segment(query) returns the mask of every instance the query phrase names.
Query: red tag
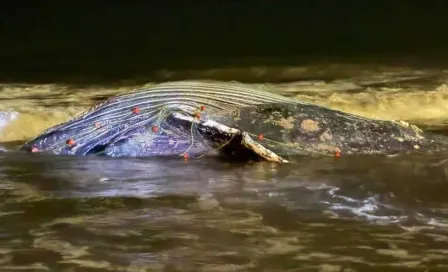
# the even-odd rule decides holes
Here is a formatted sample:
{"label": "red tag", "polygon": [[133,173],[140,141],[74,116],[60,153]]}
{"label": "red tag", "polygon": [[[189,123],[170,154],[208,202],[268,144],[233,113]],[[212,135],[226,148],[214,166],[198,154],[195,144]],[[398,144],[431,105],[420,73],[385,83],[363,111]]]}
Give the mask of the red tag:
{"label": "red tag", "polygon": [[132,112],[135,114],[139,114],[140,113],[140,109],[138,107],[134,107],[136,108],[133,108]]}

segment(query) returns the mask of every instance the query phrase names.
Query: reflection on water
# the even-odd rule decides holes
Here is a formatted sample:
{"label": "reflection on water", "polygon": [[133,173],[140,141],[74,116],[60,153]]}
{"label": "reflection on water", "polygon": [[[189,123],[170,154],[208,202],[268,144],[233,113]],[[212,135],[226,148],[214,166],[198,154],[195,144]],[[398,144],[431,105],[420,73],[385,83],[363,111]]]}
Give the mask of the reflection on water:
{"label": "reflection on water", "polygon": [[[34,136],[47,127],[66,120],[94,103],[127,89],[126,87],[3,84],[0,90],[0,271],[300,271],[448,271],[448,159],[442,154],[419,154],[393,157],[377,156],[344,156],[338,159],[326,157],[322,158],[296,157],[291,164],[280,165],[263,162],[239,163],[207,158],[185,162],[177,158],[155,159],[121,159],[23,154],[13,151],[20,142]],[[284,70],[282,75],[315,74],[327,79],[297,82],[275,85],[279,92],[305,100],[375,118],[404,119],[434,130],[445,129],[448,112],[448,78],[445,72],[376,69],[366,72],[361,66],[344,71],[353,77],[330,77],[321,69]],[[267,73],[262,68],[253,73]],[[264,89],[268,84],[259,84]]]}
{"label": "reflection on water", "polygon": [[210,158],[185,162],[177,158],[165,159],[118,159],[82,158],[12,153],[3,153],[0,161],[2,202],[0,210],[2,223],[0,227],[1,251],[0,267],[5,271],[14,267],[49,271],[79,267],[97,269],[88,271],[209,271],[339,271],[366,271],[369,267],[392,272],[394,267],[412,267],[416,269],[435,267],[448,269],[448,201],[445,194],[448,190],[447,161],[443,156],[364,157],[320,158],[296,157],[293,164],[283,165],[262,162],[252,163],[232,163]]}

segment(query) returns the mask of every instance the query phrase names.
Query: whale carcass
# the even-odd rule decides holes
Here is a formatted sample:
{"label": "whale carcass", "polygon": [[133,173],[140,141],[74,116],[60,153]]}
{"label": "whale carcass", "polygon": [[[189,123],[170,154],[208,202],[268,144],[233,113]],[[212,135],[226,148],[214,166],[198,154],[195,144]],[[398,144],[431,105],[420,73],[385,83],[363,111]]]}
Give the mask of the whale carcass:
{"label": "whale carcass", "polygon": [[414,151],[446,150],[448,141],[445,137],[425,132],[415,126],[405,122],[367,118],[282,96],[272,91],[250,87],[237,83],[190,81],[160,83],[151,87],[143,87],[124,94],[118,95],[96,105],[80,115],[66,122],[50,128],[19,148],[24,151],[48,153],[62,155],[92,155],[116,157],[174,156],[197,157],[212,155],[220,155],[244,159],[259,159],[278,162],[288,162],[287,157],[293,155],[375,154],[392,154]]}

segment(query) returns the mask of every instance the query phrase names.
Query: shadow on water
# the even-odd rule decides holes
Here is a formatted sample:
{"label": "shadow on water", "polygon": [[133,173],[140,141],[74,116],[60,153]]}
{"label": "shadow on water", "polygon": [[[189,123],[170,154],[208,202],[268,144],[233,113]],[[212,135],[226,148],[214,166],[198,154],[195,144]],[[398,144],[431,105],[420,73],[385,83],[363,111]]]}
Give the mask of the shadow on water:
{"label": "shadow on water", "polygon": [[297,157],[292,164],[281,165],[262,162],[247,163],[225,162],[215,158],[207,158],[185,162],[177,158],[165,159],[119,159],[19,154],[12,153],[0,153],[0,190],[2,197],[0,212],[1,268],[7,270],[14,266],[59,270],[80,267],[94,271],[138,271],[143,268],[170,271],[247,271],[303,269],[303,271],[352,269],[392,271],[398,267],[419,270],[426,268],[447,268],[448,224],[448,202],[446,196],[448,189],[448,160],[438,155],[386,157],[380,156],[348,156],[337,159],[329,157],[319,158]]}

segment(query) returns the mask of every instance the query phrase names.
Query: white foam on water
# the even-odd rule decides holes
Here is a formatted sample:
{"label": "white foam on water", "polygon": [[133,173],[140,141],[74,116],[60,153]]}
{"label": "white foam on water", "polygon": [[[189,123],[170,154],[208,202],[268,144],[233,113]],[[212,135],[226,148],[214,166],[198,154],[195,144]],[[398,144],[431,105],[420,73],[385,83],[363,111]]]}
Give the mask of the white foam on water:
{"label": "white foam on water", "polygon": [[[338,186],[328,189],[327,194],[331,197],[331,201],[321,201],[337,218],[357,218],[372,223],[382,225],[392,224],[397,225],[403,229],[410,232],[418,232],[424,230],[436,230],[443,231],[445,234],[448,226],[448,220],[442,217],[426,215],[418,212],[402,210],[386,203],[381,202],[377,196],[371,196],[364,198],[356,199],[348,196],[342,195]],[[384,211],[389,214],[385,216]]]}
{"label": "white foam on water", "polygon": [[11,110],[7,111],[0,111],[0,133],[1,131],[1,130],[14,120],[18,118],[19,114],[18,112]]}
{"label": "white foam on water", "polygon": [[[18,112],[11,110],[7,110],[9,111],[0,111],[0,134],[1,134],[3,129],[14,120],[18,118],[19,114]],[[0,151],[7,151],[7,149],[1,146],[1,143],[0,145]]]}
{"label": "white foam on water", "polygon": [[341,188],[334,187],[328,191],[328,195],[335,200],[333,201],[322,201],[322,203],[329,205],[329,209],[333,211],[346,212],[356,217],[363,218],[368,221],[373,222],[380,224],[389,224],[398,223],[404,220],[408,219],[408,216],[402,215],[382,215],[380,214],[382,210],[386,209],[391,211],[394,210],[391,206],[382,203],[375,197],[368,197],[364,199],[355,199],[347,196],[336,194]]}

